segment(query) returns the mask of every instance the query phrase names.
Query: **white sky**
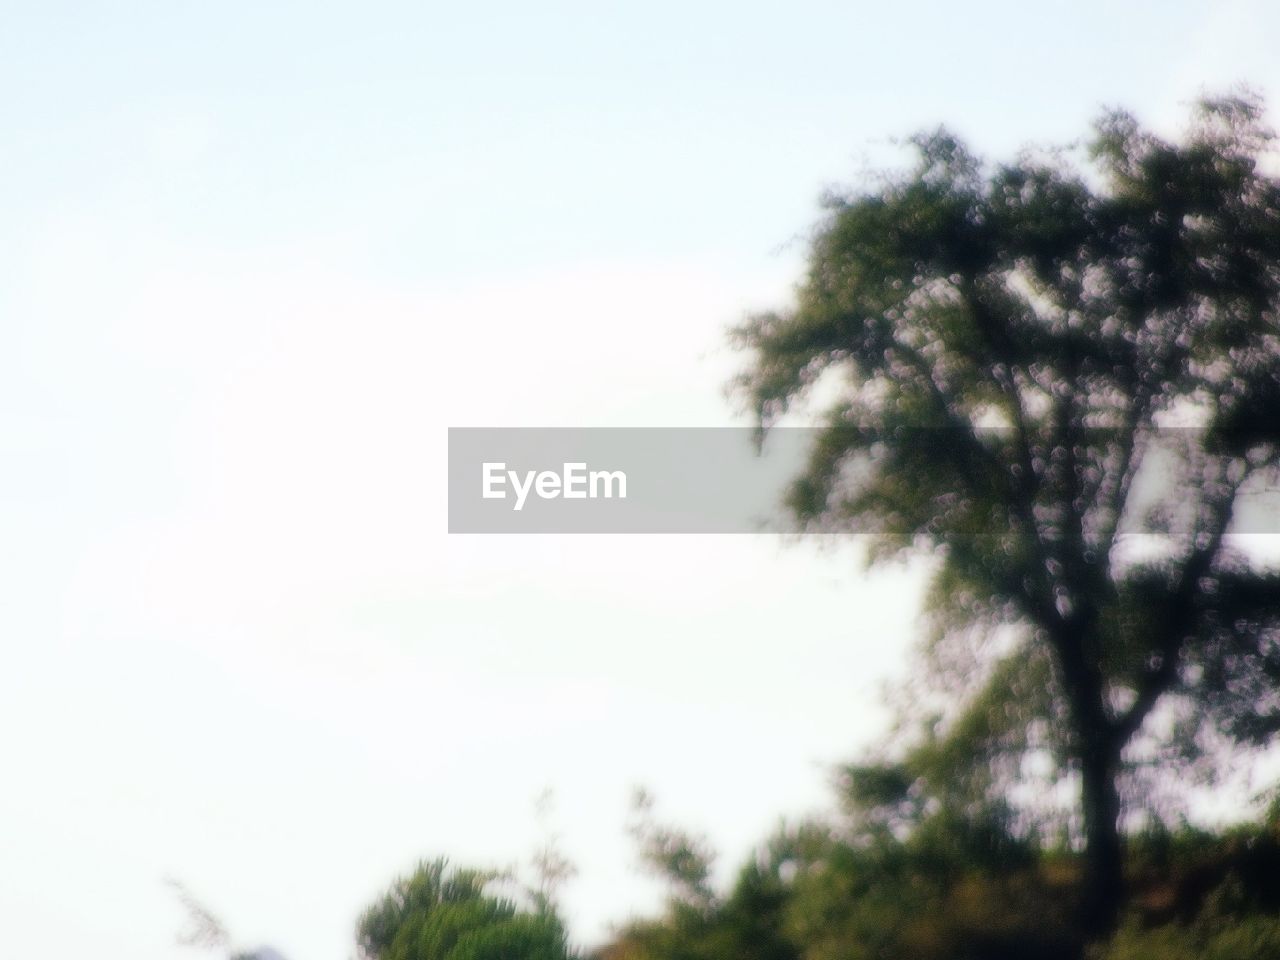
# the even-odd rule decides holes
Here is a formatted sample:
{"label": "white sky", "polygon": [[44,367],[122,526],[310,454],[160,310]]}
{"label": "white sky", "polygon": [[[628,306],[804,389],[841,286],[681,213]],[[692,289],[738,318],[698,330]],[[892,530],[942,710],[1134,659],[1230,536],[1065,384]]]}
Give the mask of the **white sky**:
{"label": "white sky", "polygon": [[989,154],[1080,135],[1101,104],[1122,104],[1167,129],[1197,92],[1243,80],[1276,97],[1280,9],[1260,3],[1023,4],[607,4],[197,3],[6,4],[0,38],[0,319],[0,655],[0,955],[144,960],[173,956],[181,914],[162,878],[175,875],[220,914],[242,945],[271,942],[293,960],[344,960],[358,911],[419,857],[446,853],[478,865],[526,859],[542,838],[533,801],[548,786],[556,792],[555,825],[581,872],[566,894],[575,935],[585,943],[655,901],[623,832],[632,784],[650,786],[664,816],[709,833],[732,868],[777,821],[827,804],[826,771],[884,731],[877,687],[900,666],[912,635],[919,579],[901,572],[859,577],[852,556],[749,537],[450,538],[445,532],[445,428],[456,425],[703,425],[733,422],[720,388],[733,366],[722,331],[748,310],[783,303],[821,190],[891,156],[887,140],[944,120]]}

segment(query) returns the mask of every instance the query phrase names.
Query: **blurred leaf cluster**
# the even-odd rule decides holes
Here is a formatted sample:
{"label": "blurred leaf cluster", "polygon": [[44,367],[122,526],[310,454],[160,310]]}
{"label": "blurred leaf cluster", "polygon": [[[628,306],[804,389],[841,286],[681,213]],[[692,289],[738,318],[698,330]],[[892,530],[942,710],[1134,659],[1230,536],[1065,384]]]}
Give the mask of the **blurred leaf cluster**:
{"label": "blurred leaf cluster", "polygon": [[445,860],[421,863],[413,873],[396,881],[389,892],[365,912],[358,923],[358,945],[366,960],[571,960],[565,927],[556,913],[544,905],[537,909],[522,909],[515,900],[490,893],[489,888],[502,878],[496,873],[465,869],[451,869]]}

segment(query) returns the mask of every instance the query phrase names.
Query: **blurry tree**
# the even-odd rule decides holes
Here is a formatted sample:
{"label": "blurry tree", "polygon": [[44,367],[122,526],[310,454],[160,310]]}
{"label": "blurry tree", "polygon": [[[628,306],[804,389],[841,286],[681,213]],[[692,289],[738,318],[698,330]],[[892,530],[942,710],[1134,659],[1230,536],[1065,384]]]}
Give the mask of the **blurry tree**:
{"label": "blurry tree", "polygon": [[632,815],[627,829],[637,846],[641,861],[647,869],[666,882],[671,893],[671,905],[678,911],[708,914],[718,905],[718,898],[711,882],[711,875],[715,854],[706,838],[677,827],[659,823],[653,815],[654,797],[643,787],[634,790],[632,801]]}
{"label": "blurry tree", "polygon": [[536,908],[546,912],[553,912],[557,909],[561,892],[565,884],[577,874],[577,867],[564,852],[561,846],[561,835],[551,827],[551,817],[554,804],[554,793],[549,787],[538,796],[535,807],[538,819],[543,827],[544,839],[532,855],[530,864],[534,874],[534,883],[528,892]]}
{"label": "blurry tree", "polygon": [[598,955],[605,960],[802,960],[801,948],[786,930],[792,881],[800,863],[828,847],[828,830],[817,823],[779,829],[740,870],[726,894],[716,891],[711,884],[711,867],[714,856],[705,838],[680,828],[655,822],[652,796],[642,789],[635,792],[630,830],[645,866],[667,882],[669,893],[664,916],[657,920],[635,921],[623,927],[616,939]]}
{"label": "blurry tree", "polygon": [[186,927],[177,935],[178,945],[227,953],[231,950],[231,938],[223,922],[189,890],[185,884],[175,878],[168,877],[165,881],[179,901],[186,915],[187,921]]}
{"label": "blurry tree", "polygon": [[563,923],[555,912],[545,905],[532,911],[521,909],[514,901],[486,892],[500,878],[494,873],[449,868],[444,859],[422,864],[409,876],[396,881],[389,892],[365,911],[358,923],[358,942],[362,955],[370,960],[567,960],[571,956]]}
{"label": "blurry tree", "polygon": [[231,960],[284,960],[283,956],[273,948],[265,945],[254,950],[241,950],[232,948],[232,939],[223,922],[178,879],[170,877],[164,881],[172,890],[182,906],[187,916],[187,925],[177,936],[178,945],[214,952],[226,956]]}
{"label": "blurry tree", "polygon": [[1275,475],[1280,436],[1280,185],[1259,163],[1272,143],[1256,100],[1247,95],[1202,101],[1183,140],[1166,142],[1118,111],[1102,117],[1083,159],[1070,151],[1026,153],[1009,165],[989,168],[944,130],[915,138],[919,164],[905,174],[888,173],[870,189],[830,199],[793,309],[755,316],[735,333],[751,364],[739,383],[764,432],[798,400],[833,401],[808,466],[792,489],[790,505],[812,530],[873,532],[872,562],[921,550],[934,557],[931,601],[940,663],[961,647],[983,670],[952,669],[945,678],[958,704],[936,728],[932,757],[958,774],[979,769],[978,750],[1004,775],[984,781],[989,799],[1005,794],[1030,753],[1052,757],[1060,774],[1078,778],[1086,862],[1081,921],[1093,935],[1113,928],[1123,892],[1120,780],[1136,744],[1162,733],[1152,715],[1173,720],[1160,743],[1203,758],[1212,732],[1259,746],[1280,727],[1280,577],[1250,562],[1233,544],[1244,498]]}
{"label": "blurry tree", "polygon": [[[1234,960],[1272,960],[1280,949],[1280,821],[1275,817],[1217,834],[1186,828],[1173,833],[1154,828],[1134,836],[1127,854],[1133,893],[1121,927],[1112,939],[1089,945],[1079,930],[1071,895],[1079,880],[1079,857],[1068,851],[985,831],[941,808],[921,816],[903,836],[896,836],[897,813],[851,821],[811,820],[777,829],[747,860],[727,890],[700,910],[676,895],[659,918],[628,922],[595,955],[598,960],[1008,960],[1034,957],[1038,960],[1153,960],[1157,958],[1210,957]],[[867,779],[855,791],[869,801],[880,788],[900,792],[887,778],[875,785]]]}

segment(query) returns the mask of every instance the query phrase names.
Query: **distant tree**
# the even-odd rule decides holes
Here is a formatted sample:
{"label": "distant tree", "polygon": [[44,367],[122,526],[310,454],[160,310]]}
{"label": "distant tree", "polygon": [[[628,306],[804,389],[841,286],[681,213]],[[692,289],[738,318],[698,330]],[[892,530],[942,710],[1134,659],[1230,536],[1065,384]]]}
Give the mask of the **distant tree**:
{"label": "distant tree", "polygon": [[171,877],[165,881],[180,902],[187,916],[187,925],[177,936],[178,945],[214,952],[226,956],[231,960],[285,960],[279,952],[268,946],[259,947],[255,950],[238,950],[232,948],[232,939],[221,919],[199,900],[181,881]]}
{"label": "distant tree", "polygon": [[715,853],[706,838],[683,829],[660,823],[653,817],[654,798],[645,788],[636,788],[632,798],[632,815],[627,829],[637,846],[640,859],[644,867],[667,883],[670,893],[671,905],[679,911],[707,914],[718,906],[718,897],[712,885],[711,876]]}
{"label": "distant tree", "polygon": [[231,938],[222,920],[206,906],[179,880],[171,877],[164,880],[180,903],[186,915],[187,922],[185,928],[177,935],[177,941],[180,946],[230,953]]}
{"label": "distant tree", "polygon": [[[940,648],[967,644],[981,670],[946,675],[964,703],[939,730],[965,746],[951,760],[975,765],[974,749],[1009,758],[1047,750],[1078,783],[1086,866],[1081,922],[1095,936],[1113,928],[1122,899],[1121,778],[1134,745],[1159,733],[1150,721],[1161,703],[1186,755],[1205,757],[1205,738],[1216,731],[1246,745],[1264,745],[1280,725],[1280,577],[1251,563],[1233,544],[1244,497],[1276,473],[1280,433],[1280,183],[1260,163],[1272,143],[1257,100],[1247,95],[1202,101],[1184,140],[1166,142],[1118,111],[1102,117],[1083,160],[1069,151],[1027,153],[1011,164],[989,168],[944,130],[914,138],[919,163],[906,174],[887,174],[870,189],[830,199],[793,309],[752,317],[734,336],[751,360],[740,385],[764,432],[799,400],[834,397],[806,471],[794,485],[789,505],[813,530],[875,533],[872,561],[921,550],[934,558],[931,604]],[[993,796],[1010,784],[991,781]]]}
{"label": "distant tree", "polygon": [[[921,816],[901,810],[861,819],[783,825],[752,853],[728,888],[705,909],[694,909],[686,900],[673,897],[660,917],[626,923],[596,955],[597,960],[962,960],[1013,958],[1048,960],[1236,960],[1269,960],[1280,955],[1280,834],[1275,817],[1218,834],[1187,828],[1175,832],[1145,831],[1134,838],[1128,856],[1133,891],[1122,927],[1104,943],[1085,944],[1070,897],[1078,876],[1077,858],[1068,852],[984,831],[940,808]],[[865,778],[854,790],[861,804],[900,794],[900,785],[883,776],[877,784]],[[901,834],[894,826],[902,812],[913,818],[914,828]]]}
{"label": "distant tree", "polygon": [[536,909],[546,912],[553,912],[557,909],[562,888],[577,874],[577,867],[561,848],[561,835],[551,827],[551,817],[554,805],[554,793],[549,787],[538,796],[535,806],[537,817],[543,829],[544,838],[532,855],[530,863],[534,876],[534,882],[528,893]]}
{"label": "distant tree", "polygon": [[652,797],[644,790],[636,790],[631,831],[646,867],[667,882],[669,893],[664,914],[656,920],[636,921],[624,926],[614,941],[599,952],[601,960],[802,960],[802,950],[787,930],[792,880],[798,863],[818,849],[826,850],[828,831],[816,823],[778,830],[743,866],[725,894],[714,890],[710,877],[713,854],[705,838],[676,827],[654,821]]}
{"label": "distant tree", "polygon": [[410,875],[395,882],[390,891],[364,912],[358,923],[358,942],[362,955],[370,960],[568,960],[572,955],[568,947],[566,931],[559,917],[548,907],[526,911],[513,900],[490,894],[487,889],[499,879],[495,873],[450,868],[444,859],[422,864]]}

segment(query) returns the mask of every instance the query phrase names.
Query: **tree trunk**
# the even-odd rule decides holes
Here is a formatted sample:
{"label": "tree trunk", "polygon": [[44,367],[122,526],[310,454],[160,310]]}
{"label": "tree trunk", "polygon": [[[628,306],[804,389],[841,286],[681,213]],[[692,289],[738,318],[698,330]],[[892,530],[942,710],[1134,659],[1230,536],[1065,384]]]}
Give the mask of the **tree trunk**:
{"label": "tree trunk", "polygon": [[1081,905],[1081,932],[1090,940],[1102,939],[1114,931],[1120,914],[1124,889],[1123,874],[1123,850],[1119,824],[1120,804],[1116,781],[1119,760],[1118,751],[1111,746],[1094,742],[1087,745],[1082,761],[1082,809],[1086,842]]}

